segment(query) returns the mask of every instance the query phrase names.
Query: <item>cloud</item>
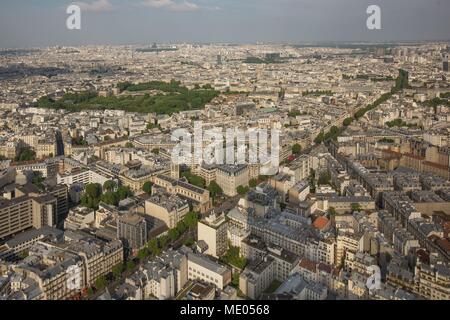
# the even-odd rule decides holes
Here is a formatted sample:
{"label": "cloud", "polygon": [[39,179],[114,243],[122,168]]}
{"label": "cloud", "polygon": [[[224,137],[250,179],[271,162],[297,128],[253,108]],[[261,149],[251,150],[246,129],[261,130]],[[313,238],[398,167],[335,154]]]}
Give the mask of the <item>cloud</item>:
{"label": "cloud", "polygon": [[197,11],[202,9],[200,6],[192,2],[185,0],[180,1],[176,0],[147,0],[143,2],[142,1],[142,5],[149,7],[161,9],[166,9],[170,11],[186,12],[191,11]]}
{"label": "cloud", "polygon": [[75,2],[75,4],[79,5],[81,9],[81,10],[85,11],[98,12],[103,12],[110,11],[114,10],[114,6],[108,1],[110,0],[96,0],[91,3],[81,2]]}

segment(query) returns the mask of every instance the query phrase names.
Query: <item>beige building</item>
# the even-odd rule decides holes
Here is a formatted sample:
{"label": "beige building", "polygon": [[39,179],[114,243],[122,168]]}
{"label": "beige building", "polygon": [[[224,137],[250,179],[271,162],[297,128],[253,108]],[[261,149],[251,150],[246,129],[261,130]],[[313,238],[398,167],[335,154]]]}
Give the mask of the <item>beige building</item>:
{"label": "beige building", "polygon": [[189,211],[189,205],[187,200],[183,199],[176,195],[167,193],[161,190],[162,191],[155,192],[149,199],[145,201],[145,213],[156,218],[161,220],[171,229],[176,227],[176,226],[184,217]]}
{"label": "beige building", "polygon": [[20,147],[18,143],[16,142],[7,142],[3,144],[0,144],[0,156],[1,156],[8,159],[13,159],[18,155],[20,151]]}
{"label": "beige building", "polygon": [[123,262],[123,249],[120,241],[115,241],[108,243],[92,238],[88,238],[74,241],[69,244],[56,245],[39,241],[29,249],[30,259],[11,267],[14,273],[11,278],[10,293],[13,297],[29,300],[58,300],[70,298],[79,293],[85,288],[94,285],[97,278],[110,273],[115,265]]}
{"label": "beige building", "polygon": [[195,186],[183,180],[177,179],[163,175],[157,175],[152,180],[155,185],[164,188],[168,192],[172,194],[176,194],[183,197],[190,199],[194,202],[194,211],[199,211],[197,212],[203,213],[207,212],[212,206],[212,202],[209,191],[205,189]]}
{"label": "beige building", "polygon": [[194,173],[201,177],[205,180],[206,185],[209,185],[211,182],[216,180],[217,166],[215,165],[208,165],[204,163],[203,164],[194,168]]}
{"label": "beige building", "polygon": [[226,267],[221,265],[205,256],[200,255],[192,252],[188,252],[188,280],[200,280],[214,285],[221,290],[231,282],[231,271]]}
{"label": "beige building", "polygon": [[444,265],[437,264],[433,266],[420,263],[418,263],[415,270],[415,274],[418,279],[418,294],[419,294],[428,299],[437,300],[450,300],[450,275],[448,271],[449,269]]}
{"label": "beige building", "polygon": [[258,299],[261,295],[270,285],[274,281],[275,277],[275,273],[276,265],[274,258],[267,256],[263,259],[259,259],[252,261],[240,275],[239,284],[239,288],[243,294],[251,299]]}
{"label": "beige building", "polygon": [[227,250],[227,224],[224,213],[218,215],[213,210],[213,213],[205,218],[198,222],[198,241],[202,240],[209,246],[205,253],[217,258],[225,254]]}
{"label": "beige building", "polygon": [[164,173],[169,170],[162,170],[145,172],[143,171],[130,170],[126,171],[119,175],[119,180],[124,186],[128,186],[134,191],[142,191],[142,188],[145,183],[152,180],[152,177],[156,176],[156,175]]}
{"label": "beige building", "polygon": [[359,247],[359,237],[356,236],[351,234],[339,234],[337,238],[336,247],[335,265],[340,265],[343,261],[345,257],[347,251],[351,251],[351,252],[355,253],[358,251]]}
{"label": "beige building", "polygon": [[0,198],[0,238],[7,237],[21,232],[29,228],[33,227],[38,229],[45,226],[56,226],[61,217],[67,211],[67,188],[64,186],[49,189],[43,191],[38,189],[33,185],[29,184],[24,186],[18,186],[13,189],[9,190],[3,194],[3,198]]}
{"label": "beige building", "polygon": [[57,152],[57,150],[56,141],[40,140],[42,141],[39,141],[35,149],[36,153],[36,158],[38,159],[42,159],[56,156]]}
{"label": "beige building", "polygon": [[237,187],[241,186],[245,187],[249,185],[249,171],[247,165],[222,165],[217,168],[216,179],[217,184],[221,187],[225,195],[232,197],[237,195]]}
{"label": "beige building", "polygon": [[86,240],[84,239],[80,241],[76,241],[70,244],[67,249],[82,258],[85,272],[84,277],[87,286],[92,286],[99,277],[104,276],[111,272],[113,267],[123,262],[124,259],[123,246],[119,240],[115,240],[108,243],[92,239]]}
{"label": "beige building", "polygon": [[94,210],[89,208],[83,207],[77,207],[70,210],[68,215],[64,222],[64,229],[73,230],[79,230],[88,228],[94,224],[95,220],[95,214]]}

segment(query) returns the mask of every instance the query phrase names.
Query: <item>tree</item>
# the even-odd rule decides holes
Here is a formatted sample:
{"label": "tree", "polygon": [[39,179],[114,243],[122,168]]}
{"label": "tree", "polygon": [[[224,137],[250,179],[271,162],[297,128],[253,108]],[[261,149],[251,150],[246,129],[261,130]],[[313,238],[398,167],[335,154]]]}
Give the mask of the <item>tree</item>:
{"label": "tree", "polygon": [[20,161],[18,162],[34,160],[36,159],[36,155],[35,151],[27,147],[28,148],[23,148],[19,154],[15,159],[15,161]]}
{"label": "tree", "polygon": [[99,199],[93,199],[89,197],[85,194],[81,197],[81,201],[80,201],[83,206],[93,209],[98,209]]}
{"label": "tree", "polygon": [[128,261],[127,261],[126,265],[126,269],[129,270],[131,270],[135,268],[135,264],[134,261],[130,260]]}
{"label": "tree", "polygon": [[33,184],[38,185],[42,184],[42,182],[46,179],[43,176],[42,172],[38,171],[33,171],[33,175],[32,182]]}
{"label": "tree", "polygon": [[160,248],[163,249],[164,249],[169,242],[169,237],[166,235],[159,237]]}
{"label": "tree", "polygon": [[331,216],[336,215],[336,211],[334,207],[329,207],[328,212],[329,212]]}
{"label": "tree", "polygon": [[354,118],[353,117],[349,117],[345,119],[344,118],[343,124],[344,126],[348,126],[353,122]]}
{"label": "tree", "polygon": [[184,233],[188,227],[187,226],[187,225],[184,220],[182,220],[178,222],[176,228],[180,234]]}
{"label": "tree", "polygon": [[128,141],[125,145],[125,148],[133,148],[134,147],[133,143],[129,142]]}
{"label": "tree", "polygon": [[190,237],[184,241],[184,245],[190,247],[195,243],[195,239],[191,237]]}
{"label": "tree", "polygon": [[226,254],[221,257],[221,261],[225,263],[241,269],[241,270],[245,268],[247,262],[245,258],[240,256],[240,248],[238,247],[234,247],[230,245],[228,250],[227,250]]}
{"label": "tree", "polygon": [[330,184],[331,182],[331,175],[329,171],[321,173],[318,180],[318,184],[321,185]]}
{"label": "tree", "polygon": [[39,99],[37,103],[37,107],[59,109],[65,109],[74,112],[85,110],[95,110],[107,105],[109,109],[118,110],[124,110],[132,112],[146,113],[153,112],[159,114],[171,114],[182,111],[187,110],[201,109],[214,98],[218,96],[219,92],[208,86],[202,90],[190,90],[186,87],[182,86],[180,82],[175,81],[170,83],[158,81],[151,81],[146,83],[132,84],[121,84],[118,88],[130,91],[158,90],[164,92],[164,94],[152,95],[134,95],[116,96],[100,97],[96,92],[88,91],[77,93],[65,93],[61,99],[56,100],[49,96],[45,96]]}
{"label": "tree", "polygon": [[315,171],[314,169],[310,169],[309,181],[310,189],[312,193],[315,193],[316,187]]}
{"label": "tree", "polygon": [[158,128],[158,125],[153,123],[148,123],[147,125],[147,129],[150,130],[155,129],[153,128]]}
{"label": "tree", "polygon": [[24,259],[28,257],[29,255],[29,254],[28,250],[24,250],[22,251],[18,254],[20,259]]}
{"label": "tree", "polygon": [[85,192],[87,196],[94,199],[98,199],[101,195],[102,194],[101,185],[97,183],[91,183],[86,185]]}
{"label": "tree", "polygon": [[315,138],[314,142],[317,144],[322,143],[324,140],[324,133],[322,130],[316,138]]}
{"label": "tree", "polygon": [[211,181],[211,182],[207,188],[211,195],[211,197],[215,198],[217,196],[223,194],[223,190],[222,189],[215,181]]}
{"label": "tree", "polygon": [[116,182],[111,180],[106,181],[103,185],[103,189],[107,191],[114,191],[114,190],[117,186]]}
{"label": "tree", "polygon": [[248,192],[249,188],[247,187],[245,187],[241,185],[237,187],[236,190],[239,195],[244,195]]}
{"label": "tree", "polygon": [[100,184],[96,183],[86,184],[85,192],[83,196],[81,198],[81,204],[89,208],[96,209],[98,208],[98,206],[102,192],[101,191],[102,187]]}
{"label": "tree", "polygon": [[172,228],[174,229],[170,229],[168,233],[170,240],[173,241],[177,240],[180,235],[177,229],[178,228]]}
{"label": "tree", "polygon": [[133,192],[131,191],[130,187],[126,186],[122,186],[117,189],[117,194],[119,198],[119,202],[121,200],[123,200],[131,196],[133,196]]}
{"label": "tree", "polygon": [[194,185],[200,188],[205,188],[206,182],[202,177],[195,175],[192,174],[190,170],[185,171],[181,172],[181,176],[186,178],[190,184]]}
{"label": "tree", "polygon": [[139,260],[143,260],[149,256],[147,248],[144,248],[140,250],[139,251],[137,255],[137,256]]}
{"label": "tree", "polygon": [[101,196],[101,201],[102,201],[107,204],[117,206],[119,202],[119,198],[116,192],[108,191]]}
{"label": "tree", "polygon": [[149,181],[148,181],[143,184],[142,190],[148,194],[151,194],[152,192],[152,188],[153,184]]}
{"label": "tree", "polygon": [[95,286],[97,290],[101,290],[107,286],[107,280],[105,276],[102,276],[98,277],[95,281]]}
{"label": "tree", "polygon": [[351,207],[352,212],[357,211],[361,211],[361,205],[360,207],[359,203],[353,203],[352,202]]}
{"label": "tree", "polygon": [[292,154],[299,155],[302,149],[302,148],[300,144],[294,144],[292,147]]}
{"label": "tree", "polygon": [[255,188],[257,185],[257,181],[256,179],[252,179],[249,181],[249,185],[251,188]]}
{"label": "tree", "polygon": [[156,155],[159,155],[160,149],[158,148],[154,148],[154,150],[153,148],[151,152]]}
{"label": "tree", "polygon": [[197,227],[198,220],[198,214],[194,212],[190,212],[185,215],[184,219],[183,219],[187,227],[192,230],[193,229]]}
{"label": "tree", "polygon": [[124,267],[123,263],[120,263],[116,265],[112,268],[112,273],[114,277],[116,280],[120,278],[122,274],[123,270],[124,272]]}
{"label": "tree", "polygon": [[147,246],[148,246],[148,248],[153,255],[159,255],[161,251],[161,250],[158,244],[158,240],[155,238],[151,240],[150,240]]}

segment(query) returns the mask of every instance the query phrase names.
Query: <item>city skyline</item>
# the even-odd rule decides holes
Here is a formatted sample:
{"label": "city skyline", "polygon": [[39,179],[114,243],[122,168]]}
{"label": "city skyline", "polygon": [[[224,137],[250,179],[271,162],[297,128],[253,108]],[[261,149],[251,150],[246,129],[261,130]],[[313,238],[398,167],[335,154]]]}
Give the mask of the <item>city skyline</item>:
{"label": "city skyline", "polygon": [[[25,300],[144,301],[152,310],[161,308],[167,317],[274,316],[285,309],[279,300],[290,300],[289,306],[299,309],[302,301],[397,300],[450,300],[450,78],[449,67],[450,41],[442,40],[450,29],[450,1],[390,0],[138,0],[26,1],[4,3],[0,15],[0,301]],[[169,308],[158,301],[171,301]]]}

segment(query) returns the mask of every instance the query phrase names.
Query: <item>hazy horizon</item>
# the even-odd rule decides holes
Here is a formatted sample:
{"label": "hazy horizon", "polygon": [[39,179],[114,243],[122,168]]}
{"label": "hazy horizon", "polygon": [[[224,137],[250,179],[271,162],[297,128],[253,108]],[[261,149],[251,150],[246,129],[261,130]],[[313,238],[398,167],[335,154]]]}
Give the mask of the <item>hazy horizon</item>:
{"label": "hazy horizon", "polygon": [[[440,0],[224,0],[134,0],[127,1],[107,0],[64,1],[48,0],[15,0],[0,4],[0,48],[31,48],[55,46],[110,45],[138,45],[156,43],[176,44],[185,43],[201,43],[254,44],[258,42],[277,44],[332,43],[352,43],[445,42],[450,40],[450,20],[447,16],[450,12],[450,1]],[[77,3],[82,9],[82,30],[67,30],[66,25],[66,7],[72,3]],[[367,15],[366,8],[373,3],[381,7],[382,30],[368,30],[366,26]]]}

